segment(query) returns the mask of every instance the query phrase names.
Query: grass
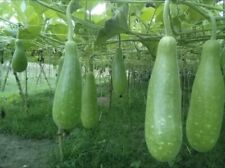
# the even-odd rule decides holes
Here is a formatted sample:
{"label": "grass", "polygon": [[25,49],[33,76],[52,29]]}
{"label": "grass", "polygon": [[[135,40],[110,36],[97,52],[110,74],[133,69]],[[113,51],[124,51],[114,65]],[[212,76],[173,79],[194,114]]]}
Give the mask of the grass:
{"label": "grass", "polygon": [[[144,136],[144,125],[145,107],[146,87],[140,87],[136,86],[131,91],[129,104],[125,98],[121,100],[113,96],[112,107],[110,111],[105,107],[101,107],[103,114],[100,124],[95,130],[86,130],[80,127],[75,129],[65,140],[64,148],[65,158],[64,162],[59,162],[58,156],[56,153],[50,161],[52,168],[68,168],[72,167],[87,168],[91,167],[95,168],[99,167],[112,168],[122,168],[126,167],[137,168],[167,168],[169,167],[168,163],[161,163],[152,158],[149,153],[146,146]],[[211,151],[205,154],[196,152],[189,147],[184,132],[182,149],[171,167],[176,168],[191,168],[189,167],[198,168],[214,168],[222,167],[225,163],[224,148],[225,150],[225,134],[223,130],[225,130],[225,123],[223,127],[220,138],[215,148]],[[184,114],[184,122],[186,116]]]}
{"label": "grass", "polygon": [[[90,130],[86,130],[80,125],[67,135],[64,140],[64,161],[60,163],[58,153],[58,148],[55,149],[51,158],[49,158],[49,168],[69,168],[73,167],[84,168],[139,168],[167,168],[169,167],[167,163],[161,163],[152,158],[147,149],[144,137],[144,124],[147,83],[132,83],[128,99],[127,95],[121,99],[113,95],[111,109],[109,110],[107,106],[102,105],[98,107],[102,114],[101,120],[97,128]],[[1,131],[8,134],[16,134],[20,136],[39,139],[44,138],[56,138],[56,127],[51,118],[51,110],[53,94],[50,92],[45,91],[29,95],[30,107],[30,115],[24,114],[23,109],[21,106],[20,97],[14,94],[9,97],[6,105],[7,117],[0,122]],[[215,168],[224,167],[225,163],[225,158],[224,154],[225,148],[225,122],[224,122],[219,141],[213,150],[207,153],[200,153],[196,152],[189,147],[184,132],[182,148],[172,167],[175,168]],[[182,91],[185,98],[183,102],[183,117],[184,129],[188,102],[187,96],[188,97],[190,90],[187,89]],[[98,95],[104,96],[108,94],[107,87],[103,85],[99,85],[98,90]]]}
{"label": "grass", "polygon": [[44,92],[32,94],[33,95],[29,95],[29,111],[27,114],[24,110],[20,97],[16,95],[11,95],[8,99],[4,105],[6,116],[3,120],[1,118],[0,127],[1,132],[8,134],[13,134],[28,138],[34,138],[38,139],[45,138],[52,138],[56,133],[56,127],[53,122],[51,116],[52,107],[52,103],[53,93],[49,92],[44,91]]}

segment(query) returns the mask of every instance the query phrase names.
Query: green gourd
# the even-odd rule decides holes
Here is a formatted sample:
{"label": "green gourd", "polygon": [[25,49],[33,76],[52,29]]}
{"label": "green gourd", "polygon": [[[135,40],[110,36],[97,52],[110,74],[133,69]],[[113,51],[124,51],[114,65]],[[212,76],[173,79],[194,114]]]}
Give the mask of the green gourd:
{"label": "green gourd", "polygon": [[116,54],[113,58],[112,67],[112,77],[113,89],[116,94],[120,97],[122,97],[126,89],[127,83],[126,73],[123,59],[122,50],[123,49],[119,48],[116,50]]}
{"label": "green gourd", "polygon": [[209,40],[204,43],[202,51],[201,60],[194,81],[192,89],[190,104],[186,125],[186,130],[187,138],[192,148],[200,152],[206,152],[211,150],[215,145],[219,137],[222,123],[223,116],[224,102],[224,83],[222,73],[220,67],[220,45],[218,41],[214,40]]}
{"label": "green gourd", "polygon": [[27,66],[28,62],[27,64],[27,58],[25,54],[25,51],[24,46],[22,40],[18,39],[16,39],[15,42],[15,49],[12,60],[12,67],[15,72],[21,72],[25,70],[26,70]]}
{"label": "green gourd", "polygon": [[81,120],[83,127],[88,129],[92,128],[96,126],[99,120],[99,116],[100,114],[97,108],[97,96],[95,78],[93,72],[88,72],[86,76],[86,80],[82,91],[82,105],[81,116]]}
{"label": "green gourd", "polygon": [[145,138],[147,145],[149,151],[153,157],[159,161],[164,162],[169,162],[173,160],[179,152],[182,142],[182,133],[181,110],[181,92],[179,72],[178,65],[177,57],[176,40],[171,36],[164,36],[159,42],[157,52],[156,60],[154,65],[149,83],[147,95],[147,100],[145,120]]}
{"label": "green gourd", "polygon": [[57,79],[56,82],[57,84],[60,74],[63,64],[64,60],[64,56],[63,56],[59,59],[58,64],[57,75]]}
{"label": "green gourd", "polygon": [[81,92],[82,88],[81,83],[81,72],[80,65],[78,57],[78,52],[75,41],[67,41],[65,45],[65,53],[63,65],[60,73],[55,92],[54,100],[53,105],[53,119],[57,126],[61,129],[70,129],[80,122],[81,100]]}

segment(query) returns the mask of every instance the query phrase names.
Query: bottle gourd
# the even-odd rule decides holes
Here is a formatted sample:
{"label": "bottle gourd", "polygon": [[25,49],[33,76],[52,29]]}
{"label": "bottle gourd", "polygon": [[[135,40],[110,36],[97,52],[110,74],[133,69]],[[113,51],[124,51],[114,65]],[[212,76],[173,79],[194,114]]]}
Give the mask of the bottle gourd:
{"label": "bottle gourd", "polygon": [[25,70],[26,70],[27,66],[27,58],[25,54],[25,51],[24,46],[22,40],[18,39],[16,39],[15,42],[15,49],[12,60],[12,67],[14,72],[21,72]]}
{"label": "bottle gourd", "polygon": [[218,139],[220,133],[222,122],[223,117],[224,99],[224,83],[222,73],[220,67],[220,45],[218,41],[214,40],[209,40],[204,43],[200,62],[195,79],[193,84],[189,109],[186,126],[186,132],[189,143],[194,149],[200,152],[206,152],[212,149],[215,145]]}
{"label": "bottle gourd", "polygon": [[182,140],[182,134],[181,111],[181,91],[177,57],[176,40],[171,36],[164,36],[159,42],[157,52],[156,60],[154,65],[149,83],[147,95],[147,100],[145,122],[145,138],[149,151],[153,157],[159,161],[163,162],[167,162],[171,161],[175,158],[179,151],[181,146]]}
{"label": "bottle gourd", "polygon": [[86,76],[86,80],[83,88],[82,95],[82,105],[81,116],[81,120],[83,127],[89,129],[94,127],[97,125],[99,118],[99,112],[97,108],[97,95],[95,79],[93,72],[88,72]]}
{"label": "bottle gourd", "polygon": [[117,96],[122,97],[126,89],[127,83],[126,73],[124,63],[122,52],[122,50],[123,49],[119,48],[116,50],[116,54],[113,58],[112,67],[112,77],[113,89]]}
{"label": "bottle gourd", "polygon": [[65,45],[65,53],[63,65],[60,73],[55,92],[54,100],[53,105],[53,119],[57,126],[61,129],[69,129],[73,128],[76,124],[80,122],[81,100],[81,88],[82,90],[81,81],[81,74],[80,65],[78,57],[78,50],[76,47],[76,43],[73,41],[67,41]]}

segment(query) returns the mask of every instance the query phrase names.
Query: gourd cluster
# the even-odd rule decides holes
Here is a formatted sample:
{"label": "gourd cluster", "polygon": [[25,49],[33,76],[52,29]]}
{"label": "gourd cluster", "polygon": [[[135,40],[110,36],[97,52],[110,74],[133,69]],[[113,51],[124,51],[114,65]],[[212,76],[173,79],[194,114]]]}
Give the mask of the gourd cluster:
{"label": "gourd cluster", "polygon": [[[145,140],[150,153],[156,159],[163,162],[168,162],[173,161],[179,152],[181,147],[183,137],[183,133],[181,117],[181,90],[177,54],[176,39],[170,35],[166,35],[159,41],[156,58],[149,83],[147,97],[145,124]],[[186,124],[186,135],[189,143],[192,148],[200,152],[206,152],[211,150],[215,145],[219,137],[222,124],[224,105],[224,83],[220,65],[220,43],[215,39],[210,39],[204,43],[202,49],[201,60],[193,83],[189,109]],[[68,7],[67,15],[69,28],[68,35],[68,40],[65,44],[65,55],[60,67],[60,73],[56,87],[53,105],[53,119],[59,129],[73,129],[80,121],[85,128],[94,128],[97,124],[99,120],[99,113],[97,109],[97,96],[95,79],[92,64],[89,65],[89,70],[86,76],[86,80],[82,88],[82,79],[79,58],[79,53],[75,42],[73,38],[70,14],[70,8]],[[121,98],[125,92],[127,83],[127,78],[122,53],[120,46],[117,50],[112,62],[112,82],[115,93]],[[15,72],[21,72],[25,70],[27,66],[27,60],[22,41],[18,38],[15,42],[16,47],[12,61],[12,67]]]}
{"label": "gourd cluster", "polygon": [[[181,117],[181,90],[179,73],[177,56],[176,39],[166,32],[166,35],[159,41],[155,63],[152,72],[148,87],[146,111],[145,122],[145,138],[149,151],[154,158],[163,162],[169,162],[174,161],[181,148],[183,133]],[[224,109],[224,94],[225,92],[223,76],[221,71],[220,62],[220,54],[221,48],[219,43],[215,37],[215,25],[214,25],[211,39],[205,42],[202,47],[201,58],[194,81],[192,88],[190,103],[186,123],[186,136],[189,143],[192,148],[199,152],[207,152],[213,149],[219,137],[221,129]],[[212,25],[216,23],[212,20]],[[168,10],[164,8],[164,12]],[[167,15],[163,18],[167,19]]]}

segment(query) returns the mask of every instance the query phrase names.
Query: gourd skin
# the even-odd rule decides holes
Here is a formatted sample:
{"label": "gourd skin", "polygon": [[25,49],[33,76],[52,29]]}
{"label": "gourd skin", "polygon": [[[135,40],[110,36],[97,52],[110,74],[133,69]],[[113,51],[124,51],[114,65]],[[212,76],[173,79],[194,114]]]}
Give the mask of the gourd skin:
{"label": "gourd skin", "polygon": [[223,77],[221,72],[219,59],[220,53],[220,47],[219,43],[215,40],[208,40],[203,46],[202,52],[201,59],[193,85],[191,97],[189,110],[187,119],[186,128],[187,137],[190,144],[194,149],[200,152],[206,152],[212,149],[215,145],[218,139],[220,133],[222,122],[223,117],[224,99],[224,84]]}
{"label": "gourd skin", "polygon": [[113,58],[112,67],[112,77],[113,89],[117,95],[119,95],[121,98],[126,89],[127,81],[125,68],[122,53],[122,49],[120,48],[118,48],[116,52],[116,54]]}
{"label": "gourd skin", "polygon": [[57,69],[58,74],[60,74],[64,60],[64,57],[61,57],[58,63],[58,71]]}
{"label": "gourd skin", "polygon": [[97,125],[99,118],[99,112],[97,108],[97,96],[95,80],[94,74],[92,72],[88,72],[86,76],[86,80],[83,88],[82,95],[82,102],[81,119],[83,127],[89,129],[94,127]]}
{"label": "gourd skin", "polygon": [[182,141],[182,134],[181,111],[181,91],[179,73],[177,59],[176,41],[173,37],[169,36],[164,36],[160,41],[158,45],[157,55],[148,88],[147,99],[146,113],[145,120],[145,138],[149,151],[153,157],[159,161],[164,162],[170,161],[174,159],[178,153],[180,149]]}
{"label": "gourd skin", "polygon": [[27,59],[25,55],[25,52],[23,43],[20,39],[16,39],[15,44],[15,51],[13,55],[12,63],[12,67],[15,72],[21,72],[25,70],[26,70],[27,66]]}
{"label": "gourd skin", "polygon": [[58,65],[57,73],[57,77],[56,84],[58,82],[61,70],[63,65],[64,59],[63,55],[59,60]]}
{"label": "gourd skin", "polygon": [[62,68],[56,88],[55,93],[53,104],[53,119],[57,126],[61,129],[70,129],[80,122],[81,100],[81,91],[82,87],[81,82],[81,74],[80,65],[78,57],[78,54],[75,42],[71,41],[67,41],[65,45],[65,53],[64,62]]}

